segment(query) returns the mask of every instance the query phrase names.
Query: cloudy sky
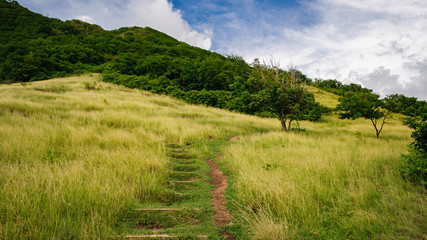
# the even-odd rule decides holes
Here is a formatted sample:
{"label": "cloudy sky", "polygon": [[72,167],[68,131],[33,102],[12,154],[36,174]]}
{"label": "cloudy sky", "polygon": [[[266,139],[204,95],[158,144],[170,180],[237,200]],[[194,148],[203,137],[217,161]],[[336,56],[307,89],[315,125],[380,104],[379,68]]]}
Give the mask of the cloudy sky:
{"label": "cloudy sky", "polygon": [[64,19],[78,19],[97,24],[106,29],[114,29],[126,26],[149,26],[166,33],[182,41],[223,54],[236,54],[242,56],[249,63],[255,58],[265,59],[271,57],[279,60],[283,69],[291,65],[301,70],[311,78],[336,79],[345,83],[359,83],[381,94],[400,93],[427,101],[427,0],[421,0],[117,0],[113,1],[93,0],[17,0],[20,4],[34,11],[50,17]]}

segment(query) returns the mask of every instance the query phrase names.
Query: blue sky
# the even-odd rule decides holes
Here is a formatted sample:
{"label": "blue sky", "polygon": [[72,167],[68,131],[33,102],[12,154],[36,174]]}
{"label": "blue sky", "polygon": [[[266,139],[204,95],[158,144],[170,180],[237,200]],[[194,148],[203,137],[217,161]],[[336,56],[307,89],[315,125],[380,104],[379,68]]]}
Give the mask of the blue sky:
{"label": "blue sky", "polygon": [[231,41],[238,41],[235,37],[240,34],[239,32],[243,30],[257,36],[267,37],[270,35],[277,35],[277,29],[264,27],[267,25],[276,24],[295,29],[311,25],[316,23],[316,16],[309,11],[304,5],[302,1],[290,1],[266,0],[260,1],[244,0],[240,1],[234,0],[215,0],[217,1],[202,0],[198,1],[194,0],[172,0],[171,2],[176,10],[180,12],[183,19],[196,29],[201,30],[205,28],[211,29],[214,34],[211,49],[215,51],[223,51],[225,48],[221,47]]}
{"label": "blue sky", "polygon": [[413,0],[285,0],[120,0],[113,1],[94,0],[17,0],[20,4],[34,11],[47,16],[63,19],[78,19],[97,24],[106,29],[114,29],[125,26],[150,26],[188,43],[223,54],[236,54],[242,56],[249,63],[255,58],[265,59],[272,57],[279,61],[284,69],[291,65],[301,70],[311,78],[336,79],[346,83],[352,82],[361,84],[383,95],[394,93],[401,93],[427,100],[427,33],[427,1]]}

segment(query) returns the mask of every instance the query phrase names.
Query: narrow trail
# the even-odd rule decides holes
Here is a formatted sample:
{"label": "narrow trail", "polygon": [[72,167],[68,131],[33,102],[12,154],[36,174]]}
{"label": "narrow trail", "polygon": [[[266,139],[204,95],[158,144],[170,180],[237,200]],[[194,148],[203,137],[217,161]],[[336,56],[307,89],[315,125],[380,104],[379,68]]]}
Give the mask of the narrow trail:
{"label": "narrow trail", "polygon": [[[189,143],[184,146],[172,144],[166,144],[167,156],[169,159],[169,165],[170,171],[162,197],[157,200],[149,202],[142,202],[127,214],[127,219],[124,223],[121,238],[128,239],[223,239],[235,240],[236,239],[227,232],[227,226],[231,226],[233,217],[226,209],[226,198],[225,191],[228,185],[227,182],[228,177],[221,171],[217,163],[222,157],[220,153],[216,153],[215,157],[208,158],[209,155],[212,156],[212,152],[220,151],[219,146],[225,142],[208,142],[211,149],[210,154],[204,156],[205,158],[189,151]],[[237,140],[240,136],[236,136],[227,140],[232,141]],[[212,206],[214,211],[212,216]]]}
{"label": "narrow trail", "polygon": [[217,226],[222,226],[227,225],[231,223],[232,216],[226,209],[226,203],[225,190],[228,186],[227,181],[228,177],[220,170],[218,164],[212,159],[207,159],[207,161],[210,166],[210,174],[213,180],[210,184],[212,185],[214,189],[211,192],[212,201],[213,207],[215,211],[214,215],[214,219]]}
{"label": "narrow trail", "polygon": [[[226,209],[226,198],[225,191],[228,186],[227,180],[228,176],[223,173],[220,169],[218,164],[216,163],[214,159],[208,159],[206,160],[210,167],[210,175],[214,181],[209,183],[213,186],[213,190],[211,191],[212,203],[214,210],[214,218],[215,224],[219,227],[231,224],[231,221],[233,217]],[[228,239],[235,239],[226,232],[221,232],[222,236]],[[228,139],[229,141],[233,141],[237,140],[240,136],[235,136]],[[219,154],[217,154],[216,159],[220,159],[223,157]]]}

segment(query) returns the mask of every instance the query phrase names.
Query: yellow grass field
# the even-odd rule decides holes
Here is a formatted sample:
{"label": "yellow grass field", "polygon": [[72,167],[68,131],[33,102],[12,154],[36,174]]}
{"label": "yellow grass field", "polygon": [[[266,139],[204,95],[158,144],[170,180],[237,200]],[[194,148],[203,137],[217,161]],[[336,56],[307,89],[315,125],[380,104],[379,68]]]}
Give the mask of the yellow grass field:
{"label": "yellow grass field", "polygon": [[[398,168],[401,163],[401,154],[407,152],[407,145],[411,142],[410,129],[401,124],[400,116],[394,116],[384,128],[381,138],[376,140],[374,130],[368,120],[339,120],[336,115],[324,116],[320,122],[302,122],[301,127],[306,131],[284,133],[277,119],[265,119],[207,107],[190,105],[175,99],[101,82],[97,74],[35,82],[26,85],[16,84],[0,86],[0,239],[105,239],[115,234],[124,212],[140,202],[161,197],[165,190],[165,178],[169,171],[165,143],[172,143],[185,146],[186,143],[222,141],[239,134],[239,140],[223,146],[223,159],[218,160],[222,170],[229,174],[228,206],[236,218],[232,221],[241,228],[230,226],[230,231],[239,239],[427,239],[427,199],[425,190],[401,179]],[[320,91],[318,101],[329,107],[333,107],[337,97]],[[88,90],[83,83],[95,83],[102,86],[99,90]]]}

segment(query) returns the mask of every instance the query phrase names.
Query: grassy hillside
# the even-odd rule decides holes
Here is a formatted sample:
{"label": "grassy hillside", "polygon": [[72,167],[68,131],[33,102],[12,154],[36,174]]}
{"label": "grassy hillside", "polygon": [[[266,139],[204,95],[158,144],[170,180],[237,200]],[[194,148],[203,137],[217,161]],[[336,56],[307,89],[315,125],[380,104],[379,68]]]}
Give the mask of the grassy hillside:
{"label": "grassy hillside", "polygon": [[98,76],[85,76],[34,82],[29,85],[14,84],[0,86],[0,170],[0,239],[26,238],[39,239],[58,238],[98,238],[103,239],[116,233],[116,229],[125,212],[141,202],[164,198],[167,193],[165,187],[168,160],[164,143],[184,144],[188,142],[226,139],[230,136],[280,129],[275,121],[264,120],[244,115],[234,114],[216,109],[193,106],[170,98],[104,83],[100,90],[87,90],[83,83],[92,86],[97,85]]}
{"label": "grassy hillside", "polygon": [[[238,238],[270,239],[311,238],[320,239],[341,238],[419,239],[426,238],[427,197],[425,191],[404,181],[397,170],[401,163],[400,154],[406,152],[406,146],[410,141],[410,130],[397,119],[392,119],[385,129],[382,138],[376,139],[368,120],[338,120],[335,115],[326,116],[321,123],[301,122],[305,132],[295,133],[282,133],[278,120],[259,118],[216,109],[190,105],[171,98],[100,82],[98,75],[34,82],[28,85],[15,84],[0,86],[0,208],[0,239],[23,238],[41,239],[54,238],[102,239],[122,233],[127,213],[136,206],[143,206],[168,197],[170,193],[166,183],[171,170],[166,144],[189,145],[189,151],[203,158],[213,156],[223,148],[224,158],[219,161],[224,171],[229,172],[228,200],[235,218],[228,230]],[[223,140],[241,134],[241,139],[228,146]],[[208,223],[209,234],[215,233],[215,227]],[[99,90],[88,90],[92,87]]]}
{"label": "grassy hillside", "polygon": [[373,239],[421,239],[426,238],[427,196],[422,187],[417,188],[404,181],[397,170],[402,161],[401,154],[406,152],[406,145],[409,141],[409,130],[395,120],[388,125],[382,139],[375,139],[368,121],[347,121],[337,120],[335,116],[325,117],[325,123],[303,123],[307,130],[305,134],[286,134],[275,132],[251,136],[229,147],[225,152],[224,164],[233,180],[233,187],[230,193],[233,197],[236,209],[240,210],[244,221],[249,222],[251,231],[256,239],[287,239],[291,238],[328,239]]}
{"label": "grassy hillside", "polygon": [[309,85],[307,86],[306,86],[308,90],[309,91],[314,94],[316,101],[320,103],[322,105],[329,108],[333,109],[337,106],[339,102],[338,101],[339,96],[336,95],[325,91],[321,89]]}

